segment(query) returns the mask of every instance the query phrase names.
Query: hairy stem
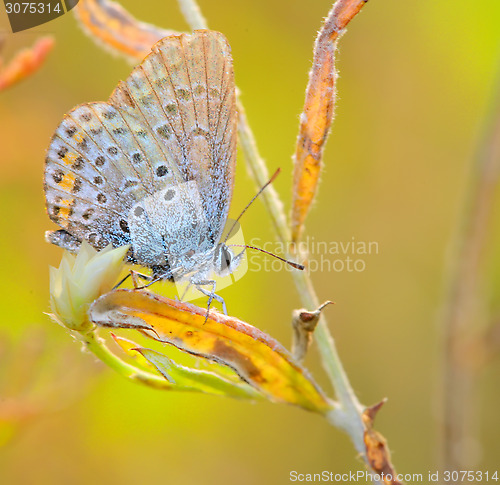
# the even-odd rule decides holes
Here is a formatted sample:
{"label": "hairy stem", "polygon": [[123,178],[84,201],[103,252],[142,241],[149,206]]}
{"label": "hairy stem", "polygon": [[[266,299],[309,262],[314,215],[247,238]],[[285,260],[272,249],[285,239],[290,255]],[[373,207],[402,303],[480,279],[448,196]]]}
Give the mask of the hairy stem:
{"label": "hairy stem", "polygon": [[[315,333],[315,337],[322,359],[323,365],[332,383],[340,406],[334,410],[329,418],[329,422],[344,429],[350,436],[358,452],[365,457],[365,448],[363,438],[364,427],[361,414],[364,408],[359,402],[354,393],[343,367],[332,336],[329,331],[326,319],[322,315]],[[270,178],[269,172],[265,163],[258,151],[253,134],[249,126],[242,104],[238,99],[237,106],[239,119],[238,124],[239,141],[242,149],[248,170],[257,188],[262,187]],[[270,216],[272,224],[280,241],[285,244],[290,244],[290,232],[284,210],[283,204],[273,186],[269,186],[261,195]],[[292,271],[294,281],[304,307],[309,308],[317,308],[320,304],[308,272]],[[179,0],[182,12],[187,12],[186,19],[192,29],[207,29],[207,24],[193,0]],[[288,254],[287,259],[293,259]]]}
{"label": "hairy stem", "polygon": [[[442,335],[443,355],[441,379],[440,455],[441,467],[448,470],[461,469],[467,465],[468,451],[466,445],[470,437],[470,422],[474,407],[473,402],[477,367],[468,362],[468,348],[481,323],[477,321],[482,253],[487,240],[500,172],[500,96],[496,95],[492,111],[484,131],[484,136],[469,177],[470,183],[467,189],[464,205],[453,242],[453,250],[447,274],[447,292],[442,323]],[[499,93],[500,77],[495,87],[495,93]]]}

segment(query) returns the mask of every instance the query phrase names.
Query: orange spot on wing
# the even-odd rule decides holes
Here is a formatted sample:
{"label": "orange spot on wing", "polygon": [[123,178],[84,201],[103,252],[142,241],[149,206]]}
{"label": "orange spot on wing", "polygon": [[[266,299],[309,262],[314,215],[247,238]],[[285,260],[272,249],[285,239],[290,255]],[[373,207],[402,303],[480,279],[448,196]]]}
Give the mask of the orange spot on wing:
{"label": "orange spot on wing", "polygon": [[67,228],[69,224],[68,223],[70,217],[72,213],[72,206],[74,203],[74,199],[63,199],[65,200],[61,200],[59,214],[58,213],[59,218],[58,222],[63,228]]}
{"label": "orange spot on wing", "polygon": [[78,144],[82,143],[84,138],[84,134],[82,132],[78,132],[74,134],[73,138],[77,144]]}
{"label": "orange spot on wing", "polygon": [[69,152],[62,158],[63,162],[67,165],[72,165],[76,160],[78,156],[77,154],[70,152]]}
{"label": "orange spot on wing", "polygon": [[73,188],[75,183],[75,176],[73,173],[69,172],[64,175],[60,183],[59,182],[59,187],[63,190],[64,190],[70,193]]}

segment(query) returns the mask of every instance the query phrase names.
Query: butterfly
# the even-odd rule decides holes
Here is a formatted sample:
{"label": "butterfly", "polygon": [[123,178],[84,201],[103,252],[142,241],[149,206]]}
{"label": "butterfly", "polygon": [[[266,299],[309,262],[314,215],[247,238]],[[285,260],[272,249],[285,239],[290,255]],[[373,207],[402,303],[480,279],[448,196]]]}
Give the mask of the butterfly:
{"label": "butterfly", "polygon": [[213,271],[219,274],[232,270],[241,261],[241,253],[235,256],[222,238],[233,191],[236,156],[236,119],[234,75],[229,44],[221,32],[199,30],[190,35],[184,34],[166,37],[154,45],[150,54],[134,69],[126,80],[119,83],[107,101],[81,104],[66,114],[53,135],[46,156],[44,183],[47,213],[62,229],[45,233],[47,241],[75,253],[84,239],[98,251],[110,244],[116,247],[129,244],[128,262],[151,268],[153,279],[187,280],[210,298],[220,299],[215,293],[215,281],[207,276]]}

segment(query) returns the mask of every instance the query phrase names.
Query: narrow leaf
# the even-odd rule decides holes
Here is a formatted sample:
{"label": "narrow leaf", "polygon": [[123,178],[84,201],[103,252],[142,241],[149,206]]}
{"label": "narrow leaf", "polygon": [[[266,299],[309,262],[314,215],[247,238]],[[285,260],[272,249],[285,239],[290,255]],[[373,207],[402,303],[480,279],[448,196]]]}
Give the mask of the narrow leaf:
{"label": "narrow leaf", "polygon": [[365,426],[364,437],[364,441],[366,453],[366,458],[373,471],[382,477],[384,485],[402,485],[402,482],[396,478],[398,475],[392,463],[390,451],[385,438],[378,432],[373,429],[373,422],[376,415],[386,400],[383,401],[374,406],[367,408],[363,413],[362,418]]}
{"label": "narrow leaf", "polygon": [[141,353],[136,350],[141,346],[133,341],[111,333],[111,336],[116,343],[129,357],[133,358],[136,364],[140,367],[145,370],[151,371],[152,369],[157,370],[155,366],[149,362],[146,358],[143,357]]}
{"label": "narrow leaf", "polygon": [[97,43],[115,53],[123,55],[133,61],[141,60],[151,51],[151,47],[162,38],[170,35],[179,34],[179,32],[159,28],[153,25],[138,21],[119,4],[106,0],[87,0],[79,2],[75,10],[76,17],[85,32]]}
{"label": "narrow leaf", "polygon": [[99,298],[91,307],[89,313],[90,319],[97,325],[108,327],[137,329],[153,339],[173,345],[182,350],[228,366],[234,370],[243,381],[251,385],[270,400],[289,403],[317,412],[326,412],[331,408],[331,404],[303,367],[294,361],[292,357],[277,341],[258,329],[233,317],[223,315],[215,311],[210,311],[207,319],[206,310],[193,305],[168,299],[143,290],[122,290],[113,291]]}
{"label": "narrow leaf", "polygon": [[150,349],[142,348],[134,349],[157,369],[165,378],[174,385],[173,390],[177,387],[199,391],[204,393],[220,395],[237,398],[243,398],[255,400],[263,397],[259,393],[247,384],[243,382],[237,383],[232,382],[213,372],[189,368],[178,364],[174,362],[165,355]]}
{"label": "narrow leaf", "polygon": [[0,91],[9,87],[30,76],[38,70],[43,64],[47,56],[54,46],[54,39],[51,37],[42,37],[36,41],[34,45],[30,48],[23,49],[17,52],[14,57],[5,67],[0,66]]}
{"label": "narrow leaf", "polygon": [[329,133],[333,119],[335,103],[335,84],[337,77],[335,66],[335,54],[338,40],[343,33],[346,26],[365,4],[368,0],[338,0],[329,13],[319,33],[314,46],[313,65],[309,75],[309,80],[306,92],[304,109],[300,119],[300,126],[296,149],[293,159],[294,166],[292,201],[291,229],[293,242],[299,242],[302,233],[305,220],[316,195],[322,164],[323,149]]}

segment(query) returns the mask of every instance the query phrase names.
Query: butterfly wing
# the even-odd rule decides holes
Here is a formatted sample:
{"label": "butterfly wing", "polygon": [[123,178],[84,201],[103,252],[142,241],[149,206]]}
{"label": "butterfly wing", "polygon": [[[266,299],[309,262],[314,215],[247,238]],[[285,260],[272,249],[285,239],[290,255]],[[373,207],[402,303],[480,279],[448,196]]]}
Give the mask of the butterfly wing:
{"label": "butterfly wing", "polygon": [[110,243],[116,246],[130,243],[126,219],[127,209],[134,201],[150,193],[152,172],[148,168],[148,158],[135,141],[134,135],[127,126],[119,111],[107,103],[100,102],[79,105],[66,115],[54,134],[47,152],[45,172],[45,187],[47,210],[51,219],[80,241],[85,239],[98,249]]}
{"label": "butterfly wing", "polygon": [[110,243],[116,246],[132,242],[126,216],[135,203],[169,185],[182,186],[182,182],[194,180],[197,184],[213,241],[217,242],[227,217],[234,179],[236,118],[234,84],[230,49],[223,35],[212,31],[198,31],[193,34],[168,37],[159,41],[141,64],[134,69],[127,80],[119,84],[108,101],[79,105],[66,115],[53,136],[46,157],[45,188],[48,215],[67,232],[62,235],[49,234],[48,239],[61,246],[75,248],[75,241],[85,240],[99,249]]}
{"label": "butterfly wing", "polygon": [[[180,172],[181,181],[196,181],[208,223],[214,242],[218,241],[227,217],[232,194],[236,156],[236,117],[234,76],[229,44],[222,34],[214,31],[196,31],[191,35],[182,35],[165,38],[153,46],[152,51],[132,73],[125,83],[120,84],[110,98],[110,102],[117,107],[130,123],[145,123],[154,137],[166,160]],[[158,170],[161,160],[156,158],[152,162],[154,170]]]}

